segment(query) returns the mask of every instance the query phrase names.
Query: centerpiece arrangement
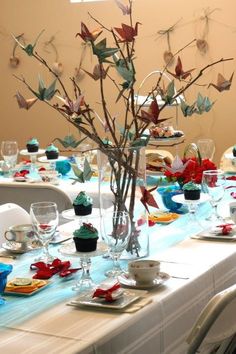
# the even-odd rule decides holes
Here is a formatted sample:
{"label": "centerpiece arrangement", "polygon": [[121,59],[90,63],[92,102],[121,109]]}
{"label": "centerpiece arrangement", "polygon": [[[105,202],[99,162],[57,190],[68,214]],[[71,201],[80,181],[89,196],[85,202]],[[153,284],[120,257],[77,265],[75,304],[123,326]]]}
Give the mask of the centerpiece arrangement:
{"label": "centerpiece arrangement", "polygon": [[[76,36],[80,38],[84,45],[88,46],[91,50],[96,62],[92,73],[86,72],[96,83],[100,94],[100,114],[87,99],[75,78],[71,79],[73,91],[71,95],[64,81],[38,52],[36,48],[40,34],[33,44],[22,43],[18,38],[14,37],[16,41],[25,53],[37,61],[51,73],[54,78],[51,84],[46,85],[41,77],[39,77],[38,89],[34,89],[24,77],[17,77],[29,90],[35,96],[27,99],[19,92],[15,95],[21,108],[29,109],[37,100],[46,104],[77,129],[84,136],[90,139],[95,143],[101,154],[98,163],[102,162],[99,168],[102,181],[105,165],[109,164],[110,172],[110,180],[109,185],[113,196],[112,201],[115,213],[128,211],[131,222],[131,231],[127,251],[134,257],[145,256],[147,252],[142,253],[141,239],[142,235],[141,227],[148,224],[143,212],[149,205],[158,207],[145,183],[145,147],[148,143],[150,135],[147,131],[152,126],[157,126],[167,119],[160,116],[167,106],[180,101],[183,116],[190,116],[194,114],[201,114],[209,111],[213,104],[208,97],[203,97],[199,92],[195,102],[189,105],[184,99],[184,94],[204,73],[210,67],[231,59],[219,59],[200,69],[194,77],[193,70],[184,70],[180,56],[181,51],[189,45],[187,44],[173,55],[177,58],[177,64],[173,73],[168,70],[168,62],[160,72],[155,84],[147,93],[145,98],[141,103],[137,99],[138,85],[136,81],[136,66],[137,54],[135,50],[136,37],[140,28],[140,22],[134,22],[132,8],[133,4],[132,0],[128,0],[127,5],[116,0],[119,9],[125,15],[125,22],[120,25],[108,28],[90,14],[98,28],[90,30],[85,23],[81,22],[81,30]],[[117,93],[115,97],[110,97],[110,92],[106,84],[107,80],[113,85]],[[173,78],[165,88],[163,81],[167,71]],[[121,108],[120,120],[113,114],[115,104]],[[137,205],[140,201],[144,207],[136,218]],[[119,232],[114,223],[114,238]],[[109,44],[105,32],[110,38],[111,45]],[[163,101],[161,106],[158,102],[159,97]],[[180,87],[176,87],[176,81]]]}

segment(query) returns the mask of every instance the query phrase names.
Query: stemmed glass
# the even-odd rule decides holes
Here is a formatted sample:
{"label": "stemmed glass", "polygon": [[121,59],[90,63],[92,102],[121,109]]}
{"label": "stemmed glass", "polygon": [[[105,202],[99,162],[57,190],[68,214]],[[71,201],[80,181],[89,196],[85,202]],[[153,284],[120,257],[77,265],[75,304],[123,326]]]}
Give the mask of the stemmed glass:
{"label": "stemmed glass", "polygon": [[208,159],[212,160],[214,156],[215,150],[215,145],[213,140],[211,139],[200,139],[197,141],[197,145],[200,152],[202,158],[204,159]]}
{"label": "stemmed glass", "polygon": [[225,187],[225,183],[226,181],[224,172],[221,170],[206,170],[208,171],[203,171],[202,186],[204,191],[209,195],[211,199],[210,200],[211,205],[214,207],[214,211],[208,220],[213,222],[217,224],[219,222],[223,222],[222,218],[218,215],[217,208],[219,202],[220,202],[224,195]]}
{"label": "stemmed glass", "polygon": [[49,253],[48,248],[49,243],[52,239],[54,235],[58,225],[58,218],[59,220],[57,205],[53,202],[37,202],[31,204],[30,209],[30,213],[33,230],[34,230],[38,239],[41,243],[43,247],[43,251],[41,256],[36,261],[42,261],[46,263],[49,263],[53,261],[54,257]]}
{"label": "stemmed glass", "polygon": [[102,226],[103,230],[102,234],[104,242],[108,245],[111,257],[113,261],[113,268],[105,273],[106,276],[111,277],[116,277],[122,274],[123,272],[120,266],[119,259],[122,253],[127,247],[131,232],[131,221],[128,212],[124,211],[118,212],[108,212],[102,216],[103,220]]}
{"label": "stemmed glass", "polygon": [[9,172],[12,173],[12,171],[15,167],[17,162],[18,151],[18,145],[16,141],[2,141],[1,146],[1,154],[4,160],[9,168]]}

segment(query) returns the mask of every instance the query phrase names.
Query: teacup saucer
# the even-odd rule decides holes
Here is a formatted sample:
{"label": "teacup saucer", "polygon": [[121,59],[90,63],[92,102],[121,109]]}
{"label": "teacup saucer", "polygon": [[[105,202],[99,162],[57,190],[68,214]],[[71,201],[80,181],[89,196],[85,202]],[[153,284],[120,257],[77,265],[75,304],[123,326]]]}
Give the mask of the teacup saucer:
{"label": "teacup saucer", "polygon": [[41,248],[42,246],[37,243],[28,244],[27,248],[23,248],[18,244],[20,243],[14,242],[6,242],[1,245],[4,249],[12,253],[18,254],[22,254],[27,252],[30,251]]}
{"label": "teacup saucer", "polygon": [[154,279],[152,283],[146,284],[137,284],[137,283],[134,279],[130,277],[128,273],[125,273],[119,276],[118,279],[121,285],[124,286],[132,288],[141,289],[147,289],[154,288],[158,287],[163,284],[169,279],[170,279],[170,275],[166,273],[162,272],[160,272],[158,277]]}

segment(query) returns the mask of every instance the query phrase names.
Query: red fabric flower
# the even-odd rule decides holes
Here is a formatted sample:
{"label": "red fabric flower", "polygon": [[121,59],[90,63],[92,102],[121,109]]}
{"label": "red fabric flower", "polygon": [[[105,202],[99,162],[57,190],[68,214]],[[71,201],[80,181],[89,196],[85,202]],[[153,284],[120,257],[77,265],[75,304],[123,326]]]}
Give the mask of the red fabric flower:
{"label": "red fabric flower", "polygon": [[192,181],[198,184],[200,184],[202,180],[203,171],[210,170],[216,170],[217,168],[215,164],[211,161],[208,159],[202,159],[200,164],[198,159],[194,157],[190,158],[188,158],[182,159],[184,165],[188,160],[189,162],[183,172],[179,172],[173,173],[167,170],[164,173],[168,180],[169,181],[176,182],[176,181],[182,184],[189,183],[187,182]]}

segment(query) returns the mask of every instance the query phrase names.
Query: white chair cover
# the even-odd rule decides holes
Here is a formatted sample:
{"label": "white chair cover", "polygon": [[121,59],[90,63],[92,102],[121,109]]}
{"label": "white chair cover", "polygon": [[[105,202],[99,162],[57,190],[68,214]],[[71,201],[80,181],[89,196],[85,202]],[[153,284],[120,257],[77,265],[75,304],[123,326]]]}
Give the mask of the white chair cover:
{"label": "white chair cover", "polygon": [[10,226],[20,224],[31,224],[30,216],[28,212],[18,205],[13,203],[5,203],[7,204],[0,205],[0,246],[4,241],[4,233],[7,229]]}

